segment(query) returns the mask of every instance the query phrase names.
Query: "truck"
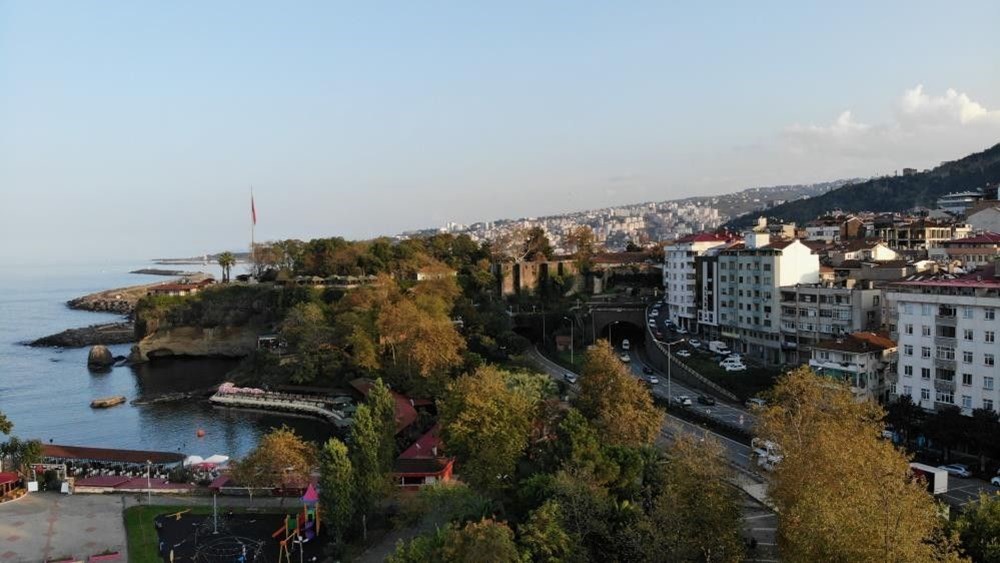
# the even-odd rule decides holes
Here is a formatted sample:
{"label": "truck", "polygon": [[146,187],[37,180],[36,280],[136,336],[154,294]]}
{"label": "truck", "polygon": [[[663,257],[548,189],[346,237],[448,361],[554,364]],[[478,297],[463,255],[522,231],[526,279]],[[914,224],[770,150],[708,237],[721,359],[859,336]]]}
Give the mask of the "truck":
{"label": "truck", "polygon": [[925,480],[927,485],[927,490],[933,495],[938,495],[948,491],[948,473],[944,469],[914,462],[909,463],[910,469],[914,476]]}
{"label": "truck", "polygon": [[776,466],[782,461],[783,457],[780,446],[772,441],[766,440],[759,438],[753,438],[751,444],[751,449],[750,458],[760,467],[768,471],[773,471]]}
{"label": "truck", "polygon": [[710,341],[708,347],[710,351],[716,354],[723,356],[727,356],[731,354],[731,352],[725,343],[717,340],[712,340],[714,341]]}

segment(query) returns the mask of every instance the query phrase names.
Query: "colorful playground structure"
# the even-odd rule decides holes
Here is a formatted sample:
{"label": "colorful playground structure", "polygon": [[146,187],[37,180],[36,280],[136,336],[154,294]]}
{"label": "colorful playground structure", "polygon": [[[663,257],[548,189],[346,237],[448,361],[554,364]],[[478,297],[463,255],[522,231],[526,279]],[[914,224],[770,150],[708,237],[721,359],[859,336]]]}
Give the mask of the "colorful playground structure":
{"label": "colorful playground structure", "polygon": [[272,538],[278,539],[279,545],[278,562],[292,563],[290,547],[294,547],[297,543],[301,551],[303,544],[316,538],[320,531],[320,513],[318,503],[318,494],[311,483],[302,498],[303,504],[302,511],[295,514],[286,516],[284,525],[272,534]]}

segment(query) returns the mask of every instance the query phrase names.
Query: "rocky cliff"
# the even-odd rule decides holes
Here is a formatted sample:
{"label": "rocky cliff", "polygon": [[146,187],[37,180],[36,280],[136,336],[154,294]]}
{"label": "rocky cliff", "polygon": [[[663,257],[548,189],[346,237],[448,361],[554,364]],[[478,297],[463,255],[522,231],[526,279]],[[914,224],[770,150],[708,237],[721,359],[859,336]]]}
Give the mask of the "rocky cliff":
{"label": "rocky cliff", "polygon": [[252,352],[256,345],[256,337],[260,331],[260,327],[248,325],[206,328],[191,326],[172,327],[158,330],[143,339],[133,346],[129,360],[133,362],[144,362],[154,358],[174,356],[231,357],[243,357]]}
{"label": "rocky cliff", "polygon": [[40,338],[29,343],[33,347],[58,347],[75,348],[100,344],[106,345],[130,343],[135,341],[134,325],[129,322],[121,322],[88,326],[79,328],[68,329],[60,333]]}

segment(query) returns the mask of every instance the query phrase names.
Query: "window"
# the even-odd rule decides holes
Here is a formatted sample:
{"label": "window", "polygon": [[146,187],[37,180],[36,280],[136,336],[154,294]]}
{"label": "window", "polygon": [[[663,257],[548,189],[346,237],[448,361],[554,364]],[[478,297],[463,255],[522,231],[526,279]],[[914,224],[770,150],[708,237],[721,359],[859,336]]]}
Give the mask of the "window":
{"label": "window", "polygon": [[974,363],[973,362],[973,353],[970,351],[963,351],[963,363],[968,364]]}
{"label": "window", "polygon": [[950,347],[942,346],[938,346],[936,352],[936,357],[939,359],[950,360],[954,360],[955,358],[954,348]]}
{"label": "window", "polygon": [[984,376],[983,381],[983,389],[990,391],[994,389],[994,376]]}
{"label": "window", "polygon": [[921,307],[921,314],[924,316],[930,316],[932,313],[932,309],[931,305],[927,304],[922,304]]}
{"label": "window", "polygon": [[970,341],[974,340],[974,331],[970,329],[964,329],[964,340],[969,341]]}
{"label": "window", "polygon": [[900,305],[904,314],[912,315],[914,311],[914,308],[912,303],[904,303]]}
{"label": "window", "polygon": [[908,396],[912,396],[912,386],[907,385],[903,385],[903,394]]}
{"label": "window", "polygon": [[913,325],[911,324],[906,324],[905,327],[905,334],[910,335],[914,334],[913,333]]}
{"label": "window", "polygon": [[904,345],[904,355],[909,356],[913,356],[913,346],[911,345]]}
{"label": "window", "polygon": [[992,343],[995,342],[995,332],[993,331],[985,331],[984,334],[984,341],[988,343]]}
{"label": "window", "polygon": [[973,317],[973,308],[968,306],[963,306],[962,309],[962,318],[965,319],[972,319]]}
{"label": "window", "polygon": [[922,379],[929,380],[931,376],[931,372],[930,368],[925,367],[921,367],[921,375]]}
{"label": "window", "polygon": [[994,404],[992,399],[983,399],[983,409],[991,411],[994,410]]}
{"label": "window", "polygon": [[922,347],[921,356],[921,357],[926,359],[931,358],[931,348],[929,347]]}
{"label": "window", "polygon": [[927,325],[922,325],[921,330],[922,328],[922,336],[925,337],[930,337],[931,335],[931,327]]}
{"label": "window", "polygon": [[995,309],[993,308],[986,308],[984,311],[984,316],[985,320],[991,320],[989,321],[995,320]]}
{"label": "window", "polygon": [[987,353],[989,354],[984,354],[984,364],[987,366],[993,366],[995,365],[995,361],[994,354],[991,354]]}
{"label": "window", "polygon": [[925,388],[924,388],[922,389],[921,390],[921,400],[925,401],[930,400],[930,390]]}
{"label": "window", "polygon": [[972,407],[972,397],[967,395],[962,395],[962,407],[966,409],[971,409]]}
{"label": "window", "polygon": [[913,373],[913,366],[909,365],[905,365],[904,367],[903,365],[903,372],[904,376],[908,377],[912,377]]}
{"label": "window", "polygon": [[973,378],[972,374],[968,373],[963,373],[962,376],[962,384],[965,386],[971,386]]}
{"label": "window", "polygon": [[955,403],[954,402],[954,396],[952,391],[937,391],[935,398],[936,402],[951,404]]}

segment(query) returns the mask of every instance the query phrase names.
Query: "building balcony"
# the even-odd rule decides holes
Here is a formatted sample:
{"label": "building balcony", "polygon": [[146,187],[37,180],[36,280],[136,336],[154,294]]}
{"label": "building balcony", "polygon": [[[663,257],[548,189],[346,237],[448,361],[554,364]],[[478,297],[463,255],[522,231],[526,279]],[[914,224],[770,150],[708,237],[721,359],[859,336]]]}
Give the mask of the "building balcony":
{"label": "building balcony", "polygon": [[936,391],[950,391],[954,392],[956,388],[955,382],[954,380],[950,380],[934,379],[934,387]]}
{"label": "building balcony", "polygon": [[953,327],[957,325],[957,317],[955,316],[936,315],[935,318],[937,324],[941,326],[949,326]]}
{"label": "building balcony", "polygon": [[957,339],[953,337],[942,336],[937,334],[934,338],[935,346],[943,346],[951,348],[955,348],[957,344]]}
{"label": "building balcony", "polygon": [[944,369],[952,371],[956,371],[956,361],[953,359],[935,358],[934,363],[937,368]]}

